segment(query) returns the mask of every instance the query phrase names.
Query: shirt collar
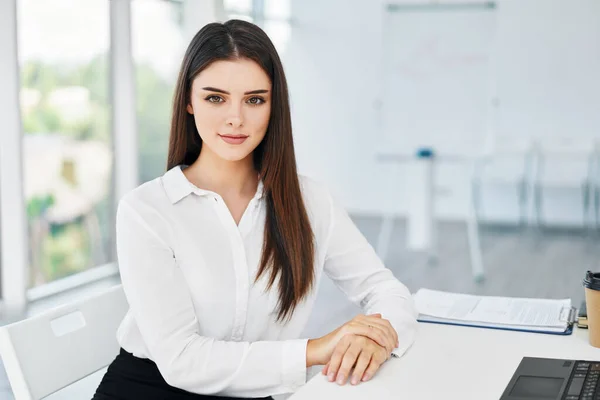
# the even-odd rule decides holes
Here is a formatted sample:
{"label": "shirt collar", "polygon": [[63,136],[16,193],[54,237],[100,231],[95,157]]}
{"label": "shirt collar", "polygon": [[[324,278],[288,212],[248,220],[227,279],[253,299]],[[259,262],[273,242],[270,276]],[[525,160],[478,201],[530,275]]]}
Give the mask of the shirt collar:
{"label": "shirt collar", "polygon": [[257,191],[254,197],[257,200],[262,198],[264,193],[264,186],[262,180],[259,176],[259,179],[257,187]]}
{"label": "shirt collar", "polygon": [[[217,193],[207,190],[201,189],[192,184],[184,175],[183,170],[188,166],[180,165],[174,167],[165,173],[162,177],[163,186],[170,201],[174,204],[193,193],[200,196],[214,195]],[[255,199],[259,199],[263,197],[264,191],[263,182],[259,179],[256,193],[254,197]]]}

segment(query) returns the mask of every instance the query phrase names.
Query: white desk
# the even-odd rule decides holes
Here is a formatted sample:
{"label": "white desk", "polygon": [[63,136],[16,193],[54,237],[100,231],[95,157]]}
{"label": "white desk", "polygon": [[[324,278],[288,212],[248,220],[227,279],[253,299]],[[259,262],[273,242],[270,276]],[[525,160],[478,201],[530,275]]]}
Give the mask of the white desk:
{"label": "white desk", "polygon": [[[382,151],[377,154],[377,161],[383,163],[404,163],[411,170],[407,175],[410,180],[406,183],[409,187],[408,193],[412,193],[409,200],[407,248],[426,251],[430,262],[436,263],[438,259],[437,248],[437,229],[435,219],[436,175],[436,165],[441,162],[448,163],[456,163],[470,165],[471,170],[475,168],[476,162],[481,155],[476,147],[471,150],[463,151],[442,150],[431,157],[419,158],[414,154]],[[480,241],[478,223],[475,212],[472,193],[470,191],[467,197],[470,203],[467,208],[466,224],[470,258],[473,277],[477,281],[484,279],[484,271]],[[383,219],[377,242],[377,253],[384,261],[388,250],[392,236],[394,217],[392,212],[383,213]],[[396,185],[399,178],[397,170],[392,175],[390,185]],[[472,186],[469,182],[468,189],[472,191]],[[473,177],[473,171],[469,175]]]}
{"label": "white desk", "polygon": [[351,400],[366,399],[411,399],[428,400],[451,399],[498,400],[502,394],[523,356],[576,359],[600,360],[600,350],[589,345],[587,331],[576,329],[572,335],[564,336],[505,331],[421,323],[415,344],[402,358],[387,361],[371,381],[353,386],[348,383],[342,387],[329,381],[320,373],[292,396],[290,400],[339,399]]}

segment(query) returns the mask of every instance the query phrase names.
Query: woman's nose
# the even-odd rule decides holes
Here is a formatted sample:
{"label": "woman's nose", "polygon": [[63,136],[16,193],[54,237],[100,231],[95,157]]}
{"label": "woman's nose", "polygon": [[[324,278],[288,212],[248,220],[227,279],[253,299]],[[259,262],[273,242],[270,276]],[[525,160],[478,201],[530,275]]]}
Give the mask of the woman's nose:
{"label": "woman's nose", "polygon": [[228,125],[234,128],[240,127],[242,124],[242,120],[240,116],[232,116],[228,117],[226,122],[227,124]]}
{"label": "woman's nose", "polygon": [[232,128],[237,128],[243,124],[241,105],[232,105],[227,118],[226,123],[228,125],[234,127]]}

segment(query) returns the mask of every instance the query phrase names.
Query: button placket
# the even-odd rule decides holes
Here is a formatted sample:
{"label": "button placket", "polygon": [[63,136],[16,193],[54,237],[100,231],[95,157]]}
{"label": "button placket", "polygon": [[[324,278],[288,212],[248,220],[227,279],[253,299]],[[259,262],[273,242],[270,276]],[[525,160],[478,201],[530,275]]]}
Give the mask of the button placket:
{"label": "button placket", "polygon": [[234,266],[236,283],[236,307],[232,332],[231,337],[232,340],[241,340],[243,336],[246,319],[249,286],[248,284],[246,258],[244,244],[240,231],[229,211],[223,201],[217,197],[214,197],[219,217],[229,235],[230,241],[232,248]]}
{"label": "button placket", "polygon": [[234,334],[237,340],[241,340],[243,336],[247,317],[247,308],[248,304],[249,288],[247,276],[247,265],[246,254],[243,240],[239,231],[236,226],[235,233],[232,237],[236,241],[238,242],[236,259],[235,263],[236,273],[236,280],[238,283],[238,287],[236,305],[237,303],[236,317],[234,327]]}
{"label": "button placket", "polygon": [[238,228],[241,234],[242,238],[246,237],[250,232],[255,222],[258,211],[259,203],[256,199],[252,199],[249,204],[243,215]]}

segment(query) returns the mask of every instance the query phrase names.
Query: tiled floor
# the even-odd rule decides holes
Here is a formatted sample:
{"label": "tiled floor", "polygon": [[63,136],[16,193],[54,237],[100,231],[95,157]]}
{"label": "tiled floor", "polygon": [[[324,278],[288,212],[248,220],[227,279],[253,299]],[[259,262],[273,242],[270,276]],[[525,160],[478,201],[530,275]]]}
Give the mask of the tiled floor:
{"label": "tiled floor", "polygon": [[[486,277],[484,283],[475,283],[470,272],[466,234],[464,223],[441,223],[440,228],[440,262],[435,266],[428,265],[424,256],[407,251],[405,247],[405,225],[399,221],[394,228],[393,242],[385,265],[414,292],[420,287],[480,294],[529,297],[572,298],[577,305],[583,298],[582,278],[586,269],[599,269],[600,249],[597,236],[589,236],[577,231],[550,231],[546,232],[522,231],[512,228],[488,228],[481,231]],[[331,281],[324,280],[321,285],[317,302],[305,333],[306,337],[315,337],[331,331],[361,311],[349,302]],[[94,378],[83,381],[76,387],[52,397],[53,399],[75,400],[88,398],[85,394],[96,385],[101,374],[97,374]],[[379,228],[379,219],[358,216],[354,221],[373,244]],[[0,364],[0,399],[8,400],[13,398],[4,372]]]}

